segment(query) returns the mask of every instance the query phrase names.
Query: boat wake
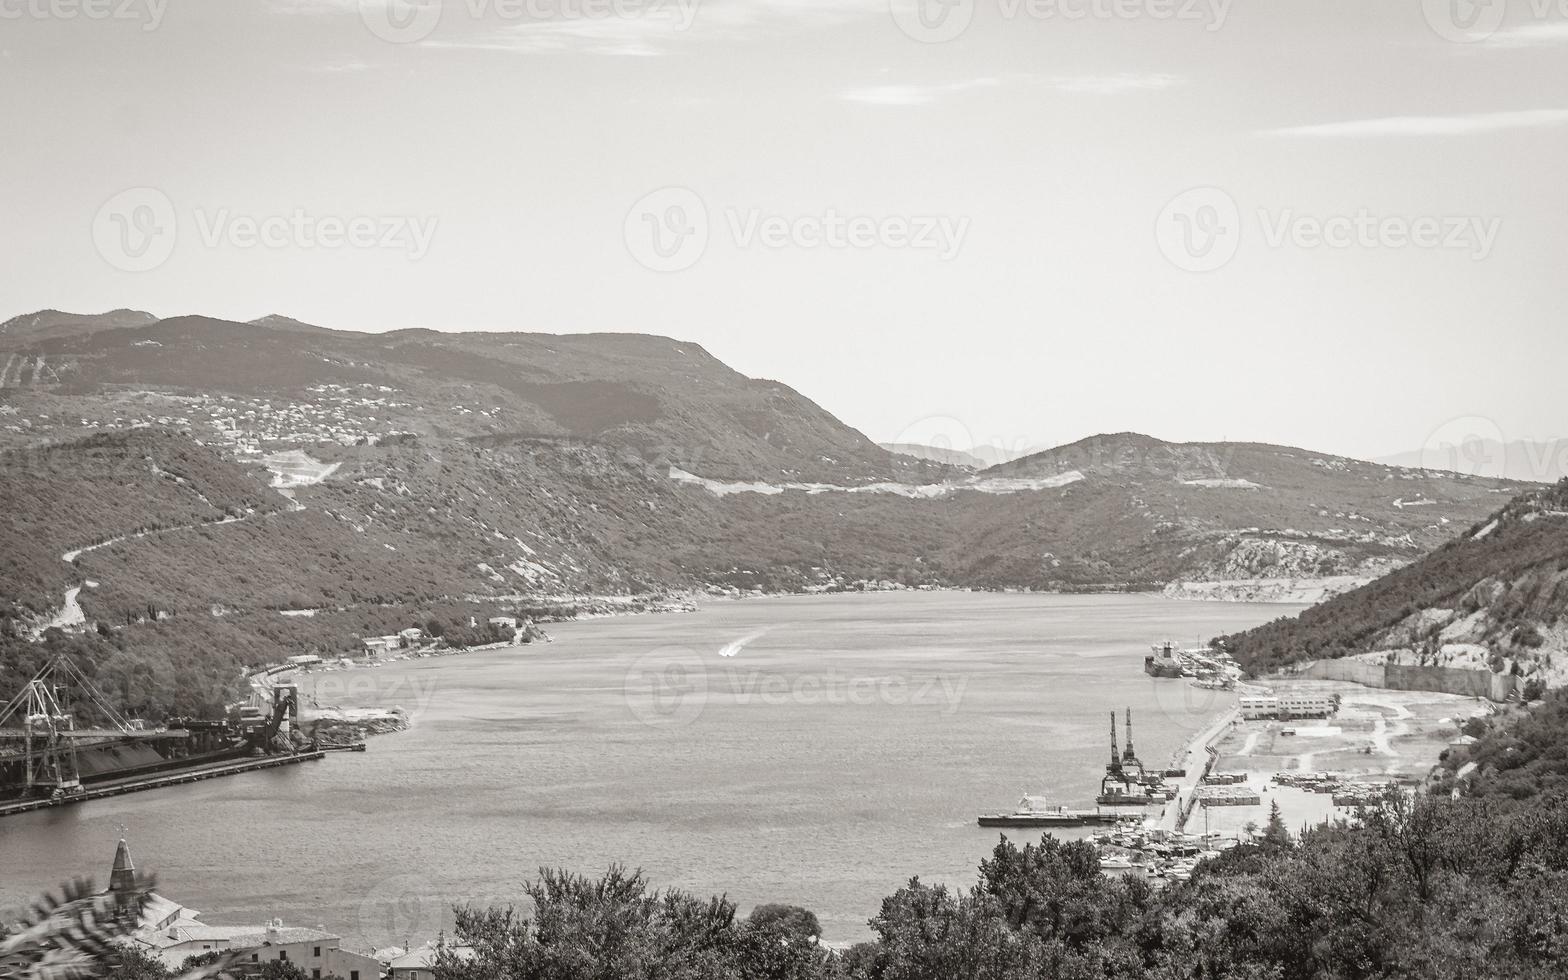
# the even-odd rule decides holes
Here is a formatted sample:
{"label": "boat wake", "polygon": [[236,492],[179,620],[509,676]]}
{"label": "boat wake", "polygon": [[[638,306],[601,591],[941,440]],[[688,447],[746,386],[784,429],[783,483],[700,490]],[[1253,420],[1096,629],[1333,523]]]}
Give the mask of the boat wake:
{"label": "boat wake", "polygon": [[719,657],[732,658],[738,655],[746,646],[767,633],[768,629],[763,629],[745,635],[730,642],[719,651]]}

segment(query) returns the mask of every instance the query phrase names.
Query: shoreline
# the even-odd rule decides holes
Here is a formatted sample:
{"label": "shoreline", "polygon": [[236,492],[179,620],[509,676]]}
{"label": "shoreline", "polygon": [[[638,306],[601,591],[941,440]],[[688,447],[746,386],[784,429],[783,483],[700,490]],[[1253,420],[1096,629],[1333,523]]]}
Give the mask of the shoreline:
{"label": "shoreline", "polygon": [[1159,829],[1179,832],[1183,831],[1194,807],[1193,794],[1202,783],[1202,777],[1209,772],[1217,758],[1217,744],[1239,717],[1240,706],[1231,706],[1223,711],[1192,737],[1173,759],[1176,764],[1172,768],[1184,768],[1186,774],[1175,781],[1178,788],[1178,795],[1167,804],[1157,821]]}

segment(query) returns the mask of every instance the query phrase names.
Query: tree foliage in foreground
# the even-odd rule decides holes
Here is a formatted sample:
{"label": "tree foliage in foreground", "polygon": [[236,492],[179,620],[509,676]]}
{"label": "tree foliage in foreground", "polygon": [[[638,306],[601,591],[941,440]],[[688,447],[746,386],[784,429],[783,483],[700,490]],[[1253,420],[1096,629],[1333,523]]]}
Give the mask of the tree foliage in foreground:
{"label": "tree foliage in foreground", "polygon": [[1092,844],[1045,838],[1021,847],[1003,837],[967,891],[912,880],[886,899],[870,923],[873,939],[839,952],[819,946],[797,913],[762,913],[740,921],[728,900],[652,890],[641,874],[615,868],[598,880],[547,869],[525,889],[533,917],[508,909],[459,909],[459,942],[474,947],[473,959],[443,956],[436,980],[703,980],[722,977],[749,980],[1310,980],[1544,980],[1568,976],[1568,797],[1541,797],[1528,801],[1421,796],[1391,798],[1356,821],[1307,830],[1298,841],[1276,834],[1201,864],[1190,880],[1155,889],[1145,878],[1103,876]]}

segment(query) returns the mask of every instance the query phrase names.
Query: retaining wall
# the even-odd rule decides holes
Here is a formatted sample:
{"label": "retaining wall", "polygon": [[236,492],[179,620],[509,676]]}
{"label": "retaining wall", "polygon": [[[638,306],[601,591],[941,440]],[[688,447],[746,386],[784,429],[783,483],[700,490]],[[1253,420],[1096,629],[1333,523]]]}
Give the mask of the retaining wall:
{"label": "retaining wall", "polygon": [[1513,676],[1486,671],[1443,667],[1377,664],[1359,660],[1337,659],[1315,661],[1292,674],[1299,677],[1350,682],[1372,687],[1400,690],[1427,691],[1486,698],[1499,702],[1508,700],[1515,692],[1517,680]]}

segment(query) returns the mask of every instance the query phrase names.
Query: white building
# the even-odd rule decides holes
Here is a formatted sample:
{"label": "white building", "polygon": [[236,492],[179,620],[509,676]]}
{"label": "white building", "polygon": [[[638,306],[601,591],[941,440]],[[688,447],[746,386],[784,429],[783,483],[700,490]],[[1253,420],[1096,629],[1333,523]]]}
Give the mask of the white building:
{"label": "white building", "polygon": [[1239,706],[1244,719],[1328,718],[1335,714],[1338,708],[1338,696],[1328,692],[1306,691],[1294,691],[1283,694],[1263,695],[1245,695],[1239,698]]}
{"label": "white building", "polygon": [[444,945],[437,942],[428,942],[422,946],[408,951],[388,962],[391,980],[433,980],[435,963],[442,948],[457,959],[467,960],[473,958],[474,950],[470,947],[448,943]]}
{"label": "white building", "polygon": [[[153,893],[144,909],[139,927],[128,940],[172,970],[178,971],[188,958],[214,952],[240,952],[239,970],[245,972],[246,963],[259,965],[272,961],[292,962],[314,980],[333,975],[348,980],[380,980],[383,965],[372,956],[341,948],[341,938],[320,928],[287,928],[277,918],[264,925],[211,925],[198,920],[201,914]],[[130,895],[137,891],[135,873],[126,841],[119,841],[110,880],[109,892]]]}

